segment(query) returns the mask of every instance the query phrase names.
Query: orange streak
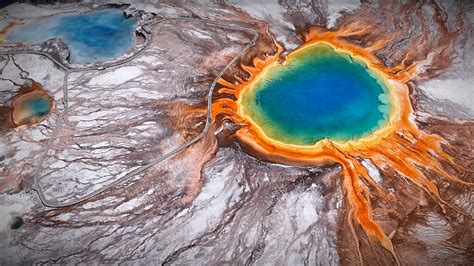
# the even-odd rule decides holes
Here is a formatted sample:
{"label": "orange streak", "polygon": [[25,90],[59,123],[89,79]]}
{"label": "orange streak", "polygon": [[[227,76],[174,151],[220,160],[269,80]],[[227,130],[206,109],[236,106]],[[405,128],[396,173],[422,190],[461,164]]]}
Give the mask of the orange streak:
{"label": "orange streak", "polygon": [[3,43],[4,43],[4,39],[6,35],[10,32],[13,27],[17,25],[17,23],[13,21],[11,22],[9,22],[7,26],[3,28],[0,32],[0,44]]}
{"label": "orange streak", "polygon": [[264,160],[292,165],[322,165],[330,163],[339,163],[343,168],[344,179],[343,186],[351,209],[349,219],[355,219],[370,239],[374,239],[390,252],[399,263],[393,246],[387,235],[372,217],[368,188],[360,179],[366,180],[387,203],[390,197],[371,179],[364,167],[357,158],[370,158],[381,171],[387,164],[406,179],[411,181],[431,195],[442,205],[446,205],[464,214],[461,209],[448,203],[442,199],[436,186],[421,170],[422,166],[451,181],[455,181],[471,187],[473,186],[447,173],[442,167],[439,161],[453,162],[452,158],[441,150],[442,139],[438,136],[430,135],[420,131],[409,119],[413,111],[410,100],[407,82],[417,76],[417,66],[424,62],[416,62],[406,68],[404,59],[400,65],[392,68],[386,67],[380,59],[375,56],[374,52],[387,45],[388,39],[380,40],[364,48],[340,37],[364,34],[366,30],[348,25],[332,32],[322,28],[311,28],[304,36],[306,42],[291,53],[323,41],[340,53],[345,53],[367,65],[371,70],[388,88],[390,101],[394,110],[390,115],[388,124],[368,136],[355,140],[340,142],[324,139],[310,146],[291,145],[270,139],[252,119],[241,112],[241,95],[245,93],[260,79],[264,77],[268,68],[277,64],[286,64],[279,62],[281,54],[285,49],[275,42],[278,49],[277,53],[264,59],[254,58],[252,66],[240,65],[252,78],[247,82],[235,76],[236,84],[222,79],[218,82],[223,88],[218,91],[234,96],[237,100],[223,97],[215,101],[212,107],[212,117],[223,116],[221,121],[227,119],[243,125],[235,134],[239,142],[244,149],[256,157]]}

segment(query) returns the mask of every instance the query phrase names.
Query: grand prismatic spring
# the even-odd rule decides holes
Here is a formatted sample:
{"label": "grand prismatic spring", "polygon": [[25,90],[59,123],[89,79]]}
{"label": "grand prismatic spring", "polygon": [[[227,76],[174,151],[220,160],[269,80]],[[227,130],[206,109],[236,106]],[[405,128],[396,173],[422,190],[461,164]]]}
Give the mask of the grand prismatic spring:
{"label": "grand prismatic spring", "polygon": [[0,13],[0,265],[33,264],[248,265],[468,265],[474,264],[472,225],[474,166],[474,94],[472,73],[474,58],[474,3],[467,1],[255,1],[247,0],[211,1],[136,1],[120,3],[116,1],[94,1],[31,5],[51,1],[29,0],[2,7]]}
{"label": "grand prismatic spring", "polygon": [[349,55],[344,56],[333,51],[330,46],[321,44],[308,47],[291,54],[283,64],[267,68],[259,80],[254,83],[254,87],[248,86],[242,96],[240,104],[240,114],[253,120],[256,125],[263,127],[261,133],[274,140],[289,144],[304,145],[313,145],[318,141],[325,138],[340,141],[344,141],[359,138],[386,124],[390,110],[387,92],[382,82],[369,74],[364,64],[353,62]]}
{"label": "grand prismatic spring", "polygon": [[[369,158],[380,170],[390,168],[403,178],[412,182],[432,196],[443,209],[448,208],[471,219],[469,214],[442,198],[435,184],[423,170],[434,172],[449,181],[459,183],[471,189],[473,184],[465,182],[443,168],[442,162],[447,162],[462,168],[453,158],[442,150],[443,139],[438,136],[427,134],[417,128],[409,119],[413,110],[409,100],[407,83],[416,75],[416,64],[406,69],[401,66],[390,68],[381,66],[379,60],[371,54],[373,47],[363,48],[340,39],[347,31],[333,32],[313,27],[305,34],[305,43],[280,61],[281,46],[275,55],[262,59],[255,59],[252,66],[241,66],[250,76],[249,81],[241,80],[235,84],[222,80],[220,93],[235,96],[231,99],[225,97],[215,102],[214,118],[224,114],[225,118],[243,126],[235,133],[243,148],[258,158],[284,164],[305,166],[338,163],[343,166],[344,186],[351,207],[348,217],[354,237],[358,239],[353,223],[358,223],[371,241],[375,240],[392,253],[394,261],[400,263],[391,241],[380,225],[372,218],[370,198],[374,196],[391,205],[393,198],[376,183],[363,165],[361,158]],[[355,79],[352,75],[369,75],[370,71],[374,75],[367,84]],[[332,53],[336,58],[334,62],[324,62],[325,53]],[[333,108],[329,114],[320,106],[307,105],[308,101],[316,105],[321,102],[325,108]],[[363,65],[348,65],[348,61],[360,61]],[[318,64],[324,64],[321,71],[317,69]],[[311,101],[311,97],[325,97]],[[358,251],[360,259],[363,264],[362,254]],[[267,99],[261,99],[262,95],[267,95]],[[328,93],[334,93],[328,100]],[[296,91],[297,96],[292,95],[292,91]],[[272,95],[272,89],[277,91]]]}

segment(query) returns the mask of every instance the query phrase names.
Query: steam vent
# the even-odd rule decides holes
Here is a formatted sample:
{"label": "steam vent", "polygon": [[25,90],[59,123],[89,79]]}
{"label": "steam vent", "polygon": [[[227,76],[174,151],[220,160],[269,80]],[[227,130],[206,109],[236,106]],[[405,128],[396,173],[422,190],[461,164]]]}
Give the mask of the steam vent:
{"label": "steam vent", "polygon": [[474,97],[474,3],[467,1],[262,1],[240,0],[218,1],[101,1],[54,3],[42,0],[0,5],[0,264],[254,265],[473,265]]}

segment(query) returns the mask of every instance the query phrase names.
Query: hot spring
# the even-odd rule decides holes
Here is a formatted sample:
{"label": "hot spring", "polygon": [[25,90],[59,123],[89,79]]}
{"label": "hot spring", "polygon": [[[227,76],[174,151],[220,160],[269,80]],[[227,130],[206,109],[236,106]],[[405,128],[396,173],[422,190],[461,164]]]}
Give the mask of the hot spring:
{"label": "hot spring", "polygon": [[30,124],[38,123],[47,118],[52,107],[52,99],[46,92],[42,91],[34,91],[27,93],[20,96],[15,99],[12,104],[13,108],[12,119],[15,125],[19,125]]}
{"label": "hot spring", "polygon": [[388,122],[391,109],[387,88],[379,78],[367,68],[365,64],[354,59],[348,54],[336,52],[331,46],[323,43],[316,43],[290,54],[283,64],[274,65],[266,69],[250,87],[245,90],[240,100],[240,112],[260,128],[266,136],[273,140],[287,144],[308,146],[313,145],[321,139],[327,139],[343,142],[363,137],[373,132]]}
{"label": "hot spring", "polygon": [[120,9],[107,9],[83,14],[62,14],[35,20],[23,25],[14,28],[6,37],[6,41],[11,42],[22,42],[32,44],[40,43],[52,38],[61,38],[67,45],[71,53],[71,62],[76,63],[90,63],[100,61],[106,61],[114,59],[126,53],[132,46],[134,42],[134,33],[137,22],[135,18],[126,19]]}

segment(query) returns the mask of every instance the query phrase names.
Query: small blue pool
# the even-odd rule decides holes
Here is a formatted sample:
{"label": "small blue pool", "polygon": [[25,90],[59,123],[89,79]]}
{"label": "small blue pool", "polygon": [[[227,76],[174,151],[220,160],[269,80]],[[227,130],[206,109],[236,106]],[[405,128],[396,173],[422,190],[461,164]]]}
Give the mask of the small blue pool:
{"label": "small blue pool", "polygon": [[47,115],[49,111],[51,104],[50,100],[46,98],[41,97],[37,97],[35,98],[29,99],[24,102],[24,106],[23,108],[28,111],[35,117],[39,117]]}

